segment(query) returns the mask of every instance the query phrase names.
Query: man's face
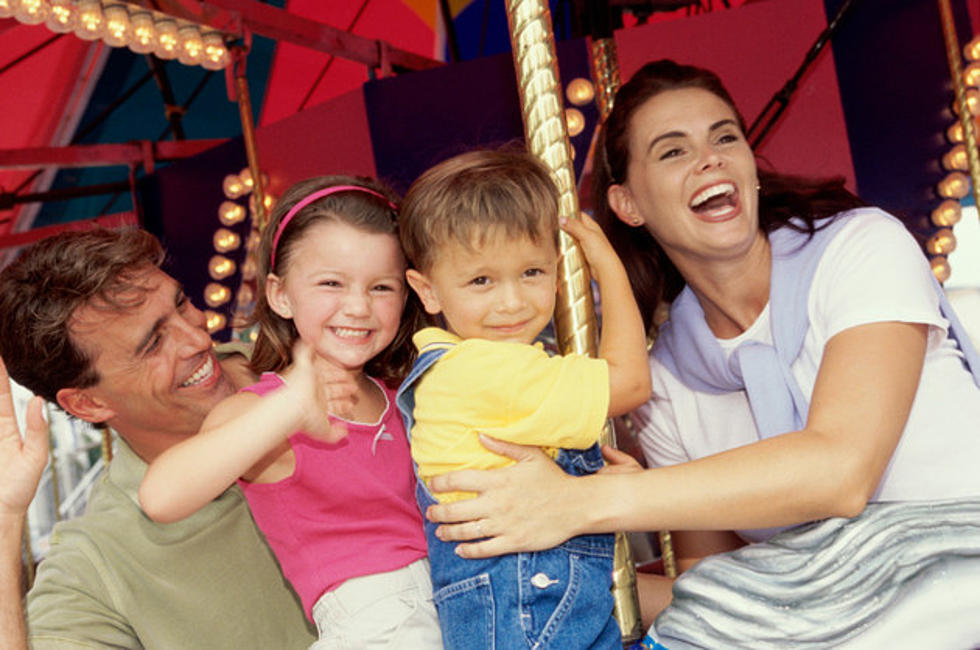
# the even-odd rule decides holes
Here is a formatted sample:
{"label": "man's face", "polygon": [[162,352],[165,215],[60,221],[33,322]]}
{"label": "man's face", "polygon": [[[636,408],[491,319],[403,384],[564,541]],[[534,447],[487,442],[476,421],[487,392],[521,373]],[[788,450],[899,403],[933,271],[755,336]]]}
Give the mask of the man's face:
{"label": "man's face", "polygon": [[137,280],[143,295],[142,302],[132,307],[112,310],[89,303],[76,310],[70,323],[73,342],[89,355],[100,380],[95,385],[84,389],[64,389],[58,393],[59,402],[75,415],[91,421],[105,420],[126,439],[138,454],[148,461],[180,440],[197,433],[207,413],[234,389],[215,357],[203,314],[191,304],[178,284],[159,269],[149,267]]}

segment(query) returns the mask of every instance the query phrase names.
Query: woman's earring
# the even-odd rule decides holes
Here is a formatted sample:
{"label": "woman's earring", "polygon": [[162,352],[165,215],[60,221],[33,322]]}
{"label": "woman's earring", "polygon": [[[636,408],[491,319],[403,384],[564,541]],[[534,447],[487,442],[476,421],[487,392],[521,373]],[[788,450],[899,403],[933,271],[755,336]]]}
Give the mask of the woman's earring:
{"label": "woman's earring", "polygon": [[757,181],[755,188],[757,191],[761,190],[761,182]]}
{"label": "woman's earring", "polygon": [[641,218],[637,217],[632,220],[632,224],[635,226],[641,226],[643,222]]}

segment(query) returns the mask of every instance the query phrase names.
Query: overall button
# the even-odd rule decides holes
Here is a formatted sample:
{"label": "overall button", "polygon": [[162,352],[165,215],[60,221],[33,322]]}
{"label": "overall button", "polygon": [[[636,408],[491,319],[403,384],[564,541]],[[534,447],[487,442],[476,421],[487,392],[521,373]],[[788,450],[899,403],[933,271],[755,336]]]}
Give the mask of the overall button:
{"label": "overall button", "polygon": [[533,575],[530,581],[533,586],[540,589],[544,589],[549,586],[558,582],[558,580],[551,580],[543,571]]}

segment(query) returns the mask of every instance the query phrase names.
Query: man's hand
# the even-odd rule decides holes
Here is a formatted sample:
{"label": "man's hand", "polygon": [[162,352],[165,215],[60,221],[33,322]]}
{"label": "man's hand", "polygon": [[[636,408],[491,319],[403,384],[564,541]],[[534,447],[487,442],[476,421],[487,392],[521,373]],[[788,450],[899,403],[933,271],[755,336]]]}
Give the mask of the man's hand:
{"label": "man's hand", "polygon": [[16,517],[23,518],[34,495],[47,460],[47,426],[42,416],[43,399],[34,396],[28,405],[25,435],[22,439],[15,417],[9,378],[4,364],[0,358],[0,518]]}

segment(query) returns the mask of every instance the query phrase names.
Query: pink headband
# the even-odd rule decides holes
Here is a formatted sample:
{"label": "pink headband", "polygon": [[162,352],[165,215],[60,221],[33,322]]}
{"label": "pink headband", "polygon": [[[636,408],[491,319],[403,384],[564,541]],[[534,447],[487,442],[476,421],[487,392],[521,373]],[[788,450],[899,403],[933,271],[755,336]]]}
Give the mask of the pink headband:
{"label": "pink headband", "polygon": [[372,189],[356,185],[340,185],[321,189],[307,196],[295,204],[280,221],[272,242],[270,257],[270,273],[274,266],[277,247],[284,230],[293,217],[301,210],[313,202],[321,198],[344,191],[357,191],[369,194],[384,199],[392,210],[397,210],[395,204],[382,194]]}

